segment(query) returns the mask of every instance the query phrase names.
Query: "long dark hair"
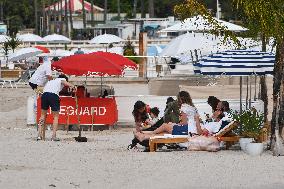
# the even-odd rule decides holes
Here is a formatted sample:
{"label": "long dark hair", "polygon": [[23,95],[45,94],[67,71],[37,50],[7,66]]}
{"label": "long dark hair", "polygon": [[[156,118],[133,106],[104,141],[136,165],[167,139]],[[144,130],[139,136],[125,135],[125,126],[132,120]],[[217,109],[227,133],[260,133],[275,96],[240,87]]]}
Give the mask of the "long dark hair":
{"label": "long dark hair", "polygon": [[189,104],[191,106],[195,107],[192,101],[192,99],[189,93],[185,91],[180,91],[177,97],[178,99],[178,101],[180,105],[184,103]]}
{"label": "long dark hair", "polygon": [[217,106],[220,101],[217,97],[213,96],[209,96],[207,102],[211,107],[213,112],[216,111],[217,107]]}
{"label": "long dark hair", "polygon": [[137,101],[134,105],[134,110],[133,108],[132,114],[134,117],[135,122],[144,122],[148,117],[146,110],[141,113],[139,110],[144,107],[146,108],[146,104],[145,103],[141,101]]}

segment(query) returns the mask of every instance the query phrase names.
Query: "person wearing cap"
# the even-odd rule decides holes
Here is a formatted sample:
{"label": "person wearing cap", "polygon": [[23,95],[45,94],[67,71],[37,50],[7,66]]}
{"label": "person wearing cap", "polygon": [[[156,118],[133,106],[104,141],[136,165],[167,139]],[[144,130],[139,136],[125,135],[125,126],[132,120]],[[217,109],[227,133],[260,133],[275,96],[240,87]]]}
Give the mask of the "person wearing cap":
{"label": "person wearing cap", "polygon": [[200,127],[199,115],[196,108],[195,108],[191,98],[188,92],[184,91],[180,91],[178,95],[178,101],[180,105],[180,122],[178,123],[165,123],[161,126],[152,132],[147,133],[143,132],[134,132],[135,137],[140,141],[143,141],[150,138],[152,136],[162,133],[166,133],[174,135],[184,135],[201,134],[202,132],[201,125]]}
{"label": "person wearing cap", "polygon": [[46,83],[50,80],[52,80],[52,76],[51,63],[48,59],[47,57],[40,57],[39,63],[41,64],[37,69],[29,80],[29,84],[32,89],[37,93],[41,93],[42,90]]}
{"label": "person wearing cap", "polygon": [[38,125],[38,131],[39,131],[37,140],[39,140],[43,139],[43,130],[45,123],[47,112],[50,106],[53,116],[53,128],[52,141],[57,141],[60,139],[56,138],[56,134],[58,123],[59,114],[60,108],[60,102],[59,93],[65,85],[66,86],[73,88],[76,92],[76,87],[72,84],[68,82],[68,77],[62,74],[63,75],[59,75],[59,77],[53,80],[48,81],[45,86],[43,90],[43,93],[41,97],[41,116]]}

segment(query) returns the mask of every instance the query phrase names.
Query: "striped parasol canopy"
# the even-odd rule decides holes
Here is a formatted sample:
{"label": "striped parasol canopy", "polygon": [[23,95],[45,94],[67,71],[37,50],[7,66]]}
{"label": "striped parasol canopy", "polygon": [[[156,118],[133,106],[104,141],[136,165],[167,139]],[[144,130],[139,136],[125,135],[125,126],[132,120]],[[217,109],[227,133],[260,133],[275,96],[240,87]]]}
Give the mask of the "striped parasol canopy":
{"label": "striped parasol canopy", "polygon": [[194,73],[198,74],[215,76],[219,75],[242,76],[256,75],[260,75],[273,74],[273,70],[275,61],[275,55],[271,53],[265,52],[254,51],[244,50],[231,50],[226,52],[215,53],[203,58],[198,62],[193,64],[194,66]]}
{"label": "striped parasol canopy", "polygon": [[[83,2],[82,0],[67,0],[67,9],[68,13],[70,11],[69,6],[69,2],[71,5],[71,11],[72,13],[77,12],[82,12],[82,8]],[[61,11],[61,1],[62,3],[62,8],[64,12],[65,10],[65,6],[66,8],[65,1],[66,0],[62,0],[57,2],[52,5],[45,8],[45,11],[51,11],[55,10],[57,11]],[[91,3],[87,1],[84,1],[85,8],[86,12],[91,12]],[[93,8],[94,12],[101,12],[105,10],[95,5],[93,5]]]}

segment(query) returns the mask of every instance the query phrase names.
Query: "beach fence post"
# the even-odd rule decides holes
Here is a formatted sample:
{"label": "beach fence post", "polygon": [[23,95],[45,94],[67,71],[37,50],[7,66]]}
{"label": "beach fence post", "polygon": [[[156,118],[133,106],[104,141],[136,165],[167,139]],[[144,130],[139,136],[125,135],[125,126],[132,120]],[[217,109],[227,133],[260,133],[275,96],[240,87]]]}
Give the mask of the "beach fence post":
{"label": "beach fence post", "polygon": [[147,34],[146,32],[143,32],[139,33],[139,56],[142,56],[139,62],[139,77],[147,77],[147,57],[146,59],[147,53],[147,45],[148,41]]}

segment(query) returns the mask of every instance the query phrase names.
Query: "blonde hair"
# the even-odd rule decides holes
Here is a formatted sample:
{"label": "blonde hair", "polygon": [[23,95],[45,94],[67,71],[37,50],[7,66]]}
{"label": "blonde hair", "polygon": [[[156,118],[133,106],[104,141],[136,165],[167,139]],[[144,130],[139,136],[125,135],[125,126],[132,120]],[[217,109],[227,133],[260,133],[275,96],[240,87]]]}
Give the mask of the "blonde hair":
{"label": "blonde hair", "polygon": [[189,93],[185,91],[180,91],[177,97],[178,101],[180,105],[186,103],[184,104],[189,104],[191,106],[195,107],[192,101],[192,99]]}

